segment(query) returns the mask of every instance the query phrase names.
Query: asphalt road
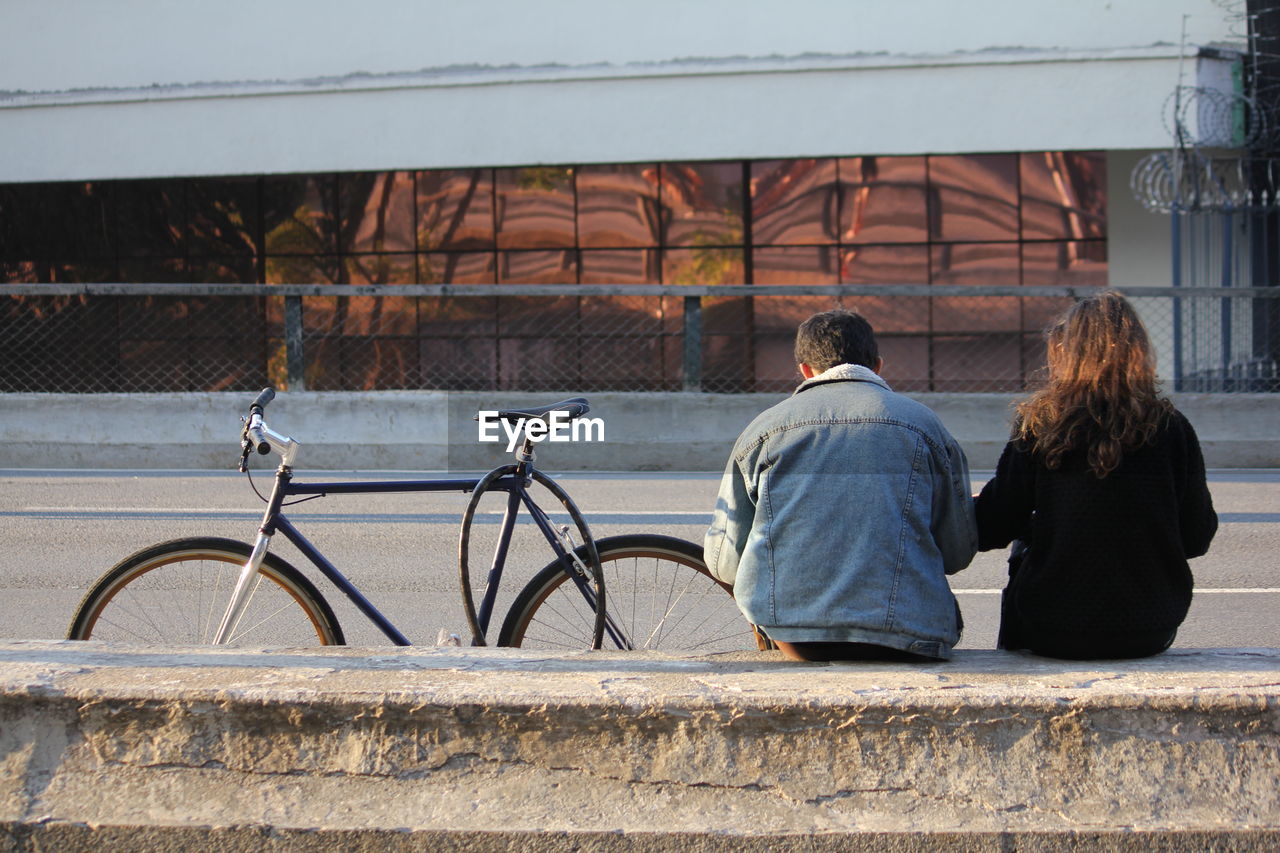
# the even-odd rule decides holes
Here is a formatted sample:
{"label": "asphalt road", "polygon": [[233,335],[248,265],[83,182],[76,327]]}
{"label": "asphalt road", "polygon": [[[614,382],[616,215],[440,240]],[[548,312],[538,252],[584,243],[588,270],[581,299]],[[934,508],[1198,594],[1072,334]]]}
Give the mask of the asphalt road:
{"label": "asphalt road", "polygon": [[[7,638],[55,638],[63,636],[80,598],[100,574],[130,552],[163,539],[213,534],[252,542],[262,507],[243,477],[233,472],[123,472],[60,470],[0,470],[0,636]],[[441,629],[466,634],[455,563],[458,519],[466,501],[465,494],[334,496],[297,506],[290,513],[300,528],[415,643],[434,643]],[[1280,647],[1280,471],[1212,471],[1209,479],[1222,524],[1209,555],[1192,563],[1197,591],[1177,647]],[[584,511],[596,537],[632,532],[664,533],[700,542],[718,486],[717,474],[571,474],[558,478]],[[952,580],[968,624],[960,648],[994,648],[999,596],[1005,572],[1003,553],[984,553]],[[379,645],[388,643],[336,590],[329,597],[352,645]],[[387,473],[300,472],[300,479],[397,479],[418,475]],[[511,567],[518,582],[546,563],[544,550],[527,549],[534,556]],[[286,542],[272,548],[301,568],[306,561]],[[499,605],[509,600],[519,583],[512,582]],[[988,472],[975,472],[975,489]],[[259,475],[264,489],[270,477]]]}

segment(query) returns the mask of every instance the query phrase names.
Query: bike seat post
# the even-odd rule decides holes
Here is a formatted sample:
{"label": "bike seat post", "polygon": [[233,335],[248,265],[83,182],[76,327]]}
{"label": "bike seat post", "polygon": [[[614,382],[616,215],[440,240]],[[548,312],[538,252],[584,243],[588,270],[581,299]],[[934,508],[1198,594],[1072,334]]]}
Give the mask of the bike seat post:
{"label": "bike seat post", "polygon": [[516,451],[515,456],[517,463],[515,474],[521,476],[528,477],[528,471],[535,459],[534,441],[529,437],[527,429],[521,447]]}

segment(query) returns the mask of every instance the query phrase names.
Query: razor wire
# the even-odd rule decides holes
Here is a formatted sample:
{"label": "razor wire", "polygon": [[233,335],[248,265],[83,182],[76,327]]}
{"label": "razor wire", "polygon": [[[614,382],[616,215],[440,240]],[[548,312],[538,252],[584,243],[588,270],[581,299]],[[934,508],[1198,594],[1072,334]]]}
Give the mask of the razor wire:
{"label": "razor wire", "polygon": [[[430,390],[541,392],[666,391],[786,393],[799,382],[792,350],[796,326],[811,313],[841,306],[864,313],[876,330],[888,380],[896,389],[914,392],[1020,392],[1034,387],[1044,377],[1043,329],[1091,288],[1013,286],[869,285],[760,286],[590,285],[477,286],[117,285],[9,285],[0,336],[0,392],[120,393],[255,390],[267,384],[299,391]],[[1280,392],[1280,288],[1133,288],[1122,288],[1148,324],[1167,391]]]}

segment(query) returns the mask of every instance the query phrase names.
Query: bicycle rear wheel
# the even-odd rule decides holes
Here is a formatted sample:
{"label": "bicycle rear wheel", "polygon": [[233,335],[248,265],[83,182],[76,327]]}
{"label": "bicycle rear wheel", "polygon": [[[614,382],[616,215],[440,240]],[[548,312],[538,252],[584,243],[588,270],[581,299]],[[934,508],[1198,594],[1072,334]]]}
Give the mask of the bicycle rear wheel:
{"label": "bicycle rear wheel", "polygon": [[[712,578],[703,561],[701,546],[677,538],[650,534],[630,534],[596,540],[607,591],[607,618],[603,647],[713,652],[757,649],[753,630],[739,610],[729,587]],[[596,612],[576,584],[570,581],[558,560],[541,570],[521,592],[509,610],[497,642],[503,646],[580,649],[589,643]]]}
{"label": "bicycle rear wheel", "polygon": [[[209,644],[213,639],[240,571],[252,552],[249,545],[234,540],[203,537],[173,540],[148,547],[128,557],[104,574],[84,598],[68,630],[68,639],[94,639],[139,644]],[[249,602],[227,645],[238,646],[301,646],[343,644],[344,636],[330,607],[308,579],[285,561],[268,552],[252,587]]]}

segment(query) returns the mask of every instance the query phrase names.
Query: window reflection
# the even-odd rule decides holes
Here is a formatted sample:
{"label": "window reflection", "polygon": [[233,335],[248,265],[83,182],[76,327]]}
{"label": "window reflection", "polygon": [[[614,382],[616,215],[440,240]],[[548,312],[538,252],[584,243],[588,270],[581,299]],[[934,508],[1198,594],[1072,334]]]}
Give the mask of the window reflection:
{"label": "window reflection", "polygon": [[179,257],[183,254],[185,241],[184,192],[186,183],[176,180],[141,180],[117,182],[113,188],[120,254],[125,257]]}
{"label": "window reflection", "polygon": [[[211,256],[252,256],[259,252],[257,228],[259,223],[260,209],[258,197],[258,178],[205,178],[188,180],[186,189],[188,238],[187,251],[190,257]],[[257,281],[256,271],[251,277],[239,280],[246,282]]]}
{"label": "window reflection", "polygon": [[1027,285],[1051,285],[1101,287],[1107,285],[1107,247],[1104,241],[1061,241],[1045,243],[1026,243],[1022,244],[1023,280]]}
{"label": "window reflection", "polygon": [[[881,284],[1105,286],[1107,280],[1105,155],[1101,152],[1033,152],[1020,154],[834,158],[698,163],[620,164],[0,185],[0,282],[249,282],[323,284],[500,283],[517,293],[520,284]],[[504,382],[526,387],[553,355],[569,360],[547,375],[593,387],[681,387],[684,296],[572,295],[557,297],[306,297],[303,302],[313,387],[493,387]],[[811,313],[841,304],[863,312],[877,329],[892,382],[914,388],[961,388],[971,359],[1006,359],[1001,369],[972,367],[988,381],[1010,383],[1042,364],[1038,332],[1069,300],[1040,297],[961,298],[933,296],[716,297],[703,299],[704,387],[715,390],[788,389],[794,380],[790,351],[795,326]],[[101,386],[119,387],[122,342],[137,376],[145,355],[178,359],[161,367],[163,384],[245,382],[242,369],[221,362],[228,341],[253,337],[272,353],[271,378],[283,379],[283,298],[13,299],[14,325],[39,317],[52,358],[72,345],[52,342],[92,340],[103,352],[84,361]],[[457,365],[428,367],[429,357],[474,360],[475,370]]]}
{"label": "window reflection", "polygon": [[[927,285],[929,281],[929,254],[927,246],[906,245],[870,246],[845,247],[841,251],[840,275],[843,283],[868,285],[891,284],[914,284]],[[929,298],[921,296],[861,296],[847,298],[844,305],[865,315],[878,334],[891,332],[928,331],[930,321]]]}
{"label": "window reflection", "polygon": [[636,165],[585,166],[578,169],[576,177],[578,204],[578,244],[584,248],[603,247],[648,247],[657,245],[660,228],[658,200],[658,168],[655,164]]}
{"label": "window reflection", "polygon": [[842,243],[924,243],[928,240],[926,162],[924,157],[856,157],[839,160],[840,211],[839,238]]}
{"label": "window reflection", "polygon": [[331,254],[337,252],[337,198],[336,179],[330,175],[301,175],[295,176],[267,177],[263,183],[263,214],[267,253],[272,254]]}
{"label": "window reflection", "polygon": [[315,390],[377,390],[407,387],[417,372],[417,341],[404,339],[332,338],[313,341],[309,349],[306,376],[308,388]]}
{"label": "window reflection", "polygon": [[210,296],[206,297],[190,297],[186,299],[190,334],[194,337],[226,337],[243,339],[240,346],[245,346],[245,340],[260,339],[265,332],[265,321],[264,300],[251,296],[239,297]]}
{"label": "window reflection", "polygon": [[415,249],[414,226],[414,180],[411,172],[376,172],[339,175],[338,179],[341,219],[339,225],[339,241],[342,252],[411,252]]}
{"label": "window reflection", "polygon": [[344,258],[347,274],[347,281],[352,284],[412,284],[416,278],[415,256],[409,252],[399,254],[383,254],[349,255]]}
{"label": "window reflection", "polygon": [[936,336],[932,342],[932,390],[955,392],[993,391],[1015,391],[1021,389],[1023,372],[1021,335],[987,335],[983,336]]}
{"label": "window reflection", "polygon": [[497,243],[500,248],[535,248],[574,247],[575,238],[573,171],[569,168],[546,166],[495,170]]}
{"label": "window reflection", "polygon": [[128,259],[122,262],[118,268],[120,281],[128,283],[170,283],[186,281],[184,262],[179,259],[173,258],[143,258],[141,259]]}
{"label": "window reflection", "polygon": [[[519,297],[514,295],[501,298],[499,305],[499,334],[574,336],[577,332],[577,296],[559,296]],[[529,251],[525,252],[499,252],[498,271],[499,283],[516,285],[512,290],[516,295],[519,284],[562,283],[574,283],[577,274],[575,253],[568,251]]]}
{"label": "window reflection", "polygon": [[495,254],[491,252],[471,252],[467,253],[425,253],[418,256],[418,273],[420,282],[430,284],[452,283],[461,284],[488,284],[496,282]]}
{"label": "window reflection", "polygon": [[742,249],[708,246],[695,249],[669,249],[663,251],[663,281],[668,284],[699,285],[741,284],[745,281]]}
{"label": "window reflection", "polygon": [[497,297],[451,297],[423,297],[419,299],[419,329],[424,336],[439,336],[460,337],[478,335],[495,335],[497,328]]}
{"label": "window reflection", "polygon": [[492,170],[484,169],[421,171],[417,173],[418,248],[422,250],[470,250],[494,247],[493,196]]}
{"label": "window reflection", "polygon": [[835,284],[839,282],[838,267],[838,254],[835,247],[779,247],[758,249],[753,252],[753,271],[754,283],[766,285],[807,284]]}
{"label": "window reflection", "polygon": [[0,255],[19,260],[47,260],[60,262],[114,259],[116,254],[114,202],[110,182],[69,182],[61,183],[8,185],[0,199]]}
{"label": "window reflection", "polygon": [[[419,299],[419,320],[421,334],[428,336],[442,335],[447,336],[495,335],[497,327],[497,299],[493,297],[443,297],[423,297]],[[490,284],[496,282],[495,255],[491,252],[473,252],[469,253],[432,253],[419,256],[419,279],[424,283]]]}
{"label": "window reflection", "polygon": [[526,251],[522,252],[498,252],[498,283],[574,283],[577,278],[577,268],[576,253],[569,251]]}
{"label": "window reflection", "polygon": [[420,352],[423,387],[450,390],[491,390],[497,387],[497,339],[473,337],[467,338],[441,338],[427,337],[420,341]]}
{"label": "window reflection", "polygon": [[[394,296],[383,297],[353,296],[345,299],[348,311],[341,331],[345,334],[376,335],[414,335],[417,329],[417,299],[412,297]],[[345,258],[349,283],[354,284],[413,284],[415,277],[415,259],[413,254],[385,254],[381,255],[358,255]]]}
{"label": "window reflection", "polygon": [[835,242],[837,230],[838,204],[836,161],[832,159],[799,159],[790,160],[761,161],[752,164],[749,188],[752,208],[752,239],[758,245],[809,244]]}
{"label": "window reflection", "polygon": [[341,321],[334,331],[347,336],[411,336],[417,332],[417,300],[410,297],[383,297],[353,296],[338,298],[343,309]]}
{"label": "window reflection", "polygon": [[49,281],[75,283],[96,283],[111,282],[120,280],[119,268],[115,264],[108,262],[85,261],[68,264],[54,264],[46,265],[51,273]]}
{"label": "window reflection", "polygon": [[1040,152],[1020,154],[1019,158],[1022,198],[1021,213],[1023,239],[1083,239],[1104,237],[1106,226],[1106,178],[1105,157],[1102,152]]}
{"label": "window reflection", "polygon": [[[663,300],[661,296],[620,296],[582,296],[580,308],[585,334],[625,335],[629,333],[658,334],[664,318]],[[581,252],[581,282],[585,284],[642,284],[659,282],[658,251],[653,249],[638,250],[585,250]]]}
{"label": "window reflection", "polygon": [[[1026,243],[1021,246],[1023,284],[1037,286],[1105,287],[1107,283],[1107,266],[1106,243],[1101,241],[1063,241],[1044,243]],[[1026,297],[1023,301],[1023,329],[1036,331],[1046,326],[1072,303],[1070,298]]]}
{"label": "window reflection", "polygon": [[707,297],[702,300],[702,327],[704,332],[716,334],[748,335],[753,331],[754,319],[752,308],[752,297]]}
{"label": "window reflection", "polygon": [[577,342],[570,338],[516,337],[506,337],[499,340],[498,351],[498,390],[561,390],[562,376],[567,372],[576,373],[579,363]]}
{"label": "window reflection", "polygon": [[597,284],[636,284],[659,283],[661,275],[658,251],[650,249],[640,250],[585,250],[580,253],[581,263],[581,282]]}
{"label": "window reflection", "polygon": [[840,263],[840,282],[850,284],[927,284],[929,280],[929,250],[925,245],[914,246],[904,245],[900,246],[870,246],[848,247],[841,250]]}
{"label": "window reflection", "polygon": [[336,255],[310,256],[268,256],[266,263],[266,284],[334,284],[345,283],[345,270],[340,258]]}
{"label": "window reflection", "polygon": [[931,239],[942,241],[975,241],[1016,240],[1018,235],[1017,182],[1017,155],[991,154],[982,155],[932,156],[928,158],[930,191],[929,206]]}
{"label": "window reflection", "polygon": [[123,338],[119,341],[118,377],[123,387],[136,387],[141,384],[163,391],[180,391],[188,388],[187,366],[189,361],[185,342],[177,340]]}
{"label": "window reflection", "polygon": [[794,334],[770,333],[757,334],[754,341],[754,364],[755,390],[765,392],[787,392],[793,390],[802,378],[794,361]]}
{"label": "window reflection", "polygon": [[754,362],[751,337],[740,334],[709,334],[703,336],[702,357],[704,387],[720,392],[741,393],[755,390],[754,371]]}
{"label": "window reflection", "polygon": [[[753,254],[754,283],[765,285],[811,284],[825,285],[838,283],[837,254],[835,247],[780,247],[755,250]],[[793,332],[799,323],[813,313],[836,307],[831,296],[754,296],[754,315],[757,330],[764,332]],[[766,357],[758,351],[756,355],[757,369],[765,362]],[[757,336],[757,345],[765,338]]]}
{"label": "window reflection", "polygon": [[931,356],[930,338],[922,335],[897,336],[880,333],[877,328],[877,341],[879,353],[883,363],[881,374],[893,389],[902,392],[916,392],[933,390],[930,370]]}
{"label": "window reflection", "polygon": [[[1017,244],[956,244],[952,245],[935,245],[932,249],[933,283],[943,285],[1016,285],[1019,281],[1019,258]],[[940,296],[933,299],[933,330],[938,331],[974,331],[1017,330],[1021,328],[1020,301],[1019,297],[956,297]]]}
{"label": "window reflection", "polygon": [[581,339],[581,391],[607,390],[619,387],[634,387],[644,390],[659,390],[664,369],[662,339],[658,337],[612,337],[586,336]]}
{"label": "window reflection", "polygon": [[660,197],[666,223],[664,245],[710,247],[739,245],[743,244],[743,168],[739,162],[727,163],[673,163],[660,165]]}

